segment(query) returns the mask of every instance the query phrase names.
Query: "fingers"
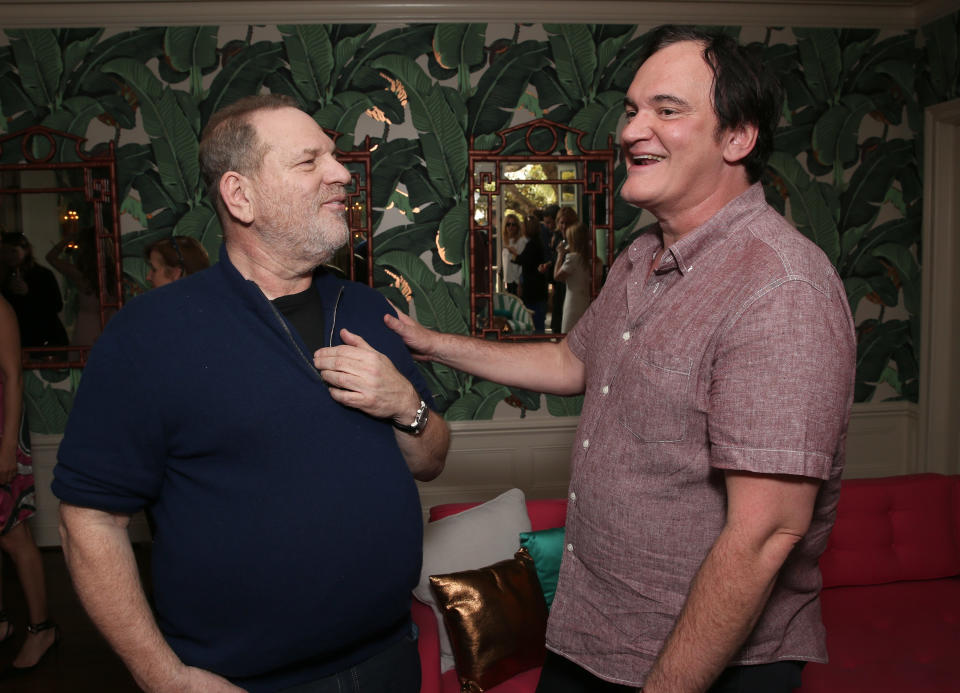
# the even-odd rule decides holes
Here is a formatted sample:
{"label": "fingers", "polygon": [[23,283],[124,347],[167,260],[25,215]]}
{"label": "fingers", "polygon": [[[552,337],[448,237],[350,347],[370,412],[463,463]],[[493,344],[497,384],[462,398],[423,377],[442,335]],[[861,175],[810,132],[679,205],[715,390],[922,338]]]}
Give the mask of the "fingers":
{"label": "fingers", "polygon": [[384,322],[387,326],[401,337],[405,343],[415,354],[419,351],[424,351],[430,331],[423,327],[420,323],[401,311],[395,317],[388,314],[384,314]]}
{"label": "fingers", "polygon": [[314,367],[322,371],[334,371],[355,373],[365,369],[364,365],[370,357],[379,354],[355,334],[348,333],[349,337],[358,339],[364,345],[354,344],[346,344],[334,347],[327,347],[319,349],[314,353]]}
{"label": "fingers", "polygon": [[418,323],[405,313],[401,311],[397,311],[397,315],[393,316],[389,314],[384,314],[384,321],[386,325],[402,336],[404,329],[419,325]]}
{"label": "fingers", "polygon": [[349,331],[345,328],[340,330],[340,336],[343,343],[352,346],[371,351],[375,351],[362,337]]}
{"label": "fingers", "polygon": [[336,387],[331,387],[329,391],[331,398],[342,405],[357,409],[364,410],[368,409],[368,402],[362,393],[347,389],[343,389]]}

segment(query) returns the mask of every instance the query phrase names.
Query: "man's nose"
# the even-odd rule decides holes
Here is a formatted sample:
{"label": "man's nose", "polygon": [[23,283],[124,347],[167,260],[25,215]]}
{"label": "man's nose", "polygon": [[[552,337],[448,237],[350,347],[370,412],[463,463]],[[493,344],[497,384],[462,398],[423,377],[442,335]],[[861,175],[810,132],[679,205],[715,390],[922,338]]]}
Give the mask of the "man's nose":
{"label": "man's nose", "polygon": [[346,186],[352,181],[352,176],[349,170],[342,164],[338,161],[334,160],[332,165],[329,170],[325,182],[329,184],[338,184]]}
{"label": "man's nose", "polygon": [[648,138],[650,134],[649,122],[642,113],[638,113],[624,124],[620,134],[620,142],[624,145],[628,145],[635,141]]}

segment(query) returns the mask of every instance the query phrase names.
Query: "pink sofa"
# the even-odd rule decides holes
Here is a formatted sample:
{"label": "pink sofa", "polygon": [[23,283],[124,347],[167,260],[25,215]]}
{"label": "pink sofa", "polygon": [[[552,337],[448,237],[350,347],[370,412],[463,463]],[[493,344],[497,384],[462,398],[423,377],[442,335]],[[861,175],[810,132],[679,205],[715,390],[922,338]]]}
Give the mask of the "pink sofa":
{"label": "pink sofa", "polygon": [[960,476],[923,474],[873,479],[850,480],[843,483],[835,526],[820,564],[824,582],[822,605],[830,663],[809,665],[804,669],[802,693],[901,693],[958,693],[960,687]]}
{"label": "pink sofa", "polygon": [[[821,562],[824,581],[822,601],[830,659],[829,664],[810,664],[804,669],[802,693],[958,693],[960,687],[960,495],[960,476],[923,474],[843,482],[836,524]],[[412,615],[421,632],[419,643],[423,681],[420,693],[458,693],[460,689],[455,670],[441,675],[437,622],[430,608],[414,599]],[[566,500],[530,500],[526,505],[534,531],[564,525]],[[534,693],[540,672],[536,667],[488,690],[492,693]],[[431,521],[458,512],[477,504],[459,503],[432,507]]]}

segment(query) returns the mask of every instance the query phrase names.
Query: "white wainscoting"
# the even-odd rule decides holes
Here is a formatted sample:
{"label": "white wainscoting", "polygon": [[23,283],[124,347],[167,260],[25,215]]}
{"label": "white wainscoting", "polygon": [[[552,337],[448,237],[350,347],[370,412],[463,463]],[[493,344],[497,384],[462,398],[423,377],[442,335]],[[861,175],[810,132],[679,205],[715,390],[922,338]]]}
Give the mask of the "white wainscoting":
{"label": "white wainscoting", "polygon": [[[435,481],[419,484],[421,500],[425,512],[433,505],[446,502],[487,500],[510,488],[522,488],[530,499],[565,496],[569,475],[569,453],[579,419],[539,416],[522,419],[501,419],[452,423],[452,442],[445,472]],[[918,423],[917,405],[909,403],[870,403],[855,405],[849,429],[845,477],[851,478],[896,475],[928,470],[918,462],[916,454]],[[40,546],[59,545],[57,525],[57,501],[50,489],[60,436],[32,434],[38,512],[30,524]],[[146,540],[149,536],[145,519],[140,514],[131,521],[130,533],[133,540]]]}
{"label": "white wainscoting", "polygon": [[[32,453],[36,492],[37,512],[31,520],[31,528],[37,544],[41,546],[54,546],[60,544],[58,528],[58,500],[50,490],[58,447],[62,436],[58,435],[40,434],[31,432]],[[129,529],[130,536],[135,541],[148,541],[150,534],[145,518],[141,512],[132,519]]]}
{"label": "white wainscoting", "polygon": [[[569,474],[569,454],[578,418],[538,418],[529,419],[455,422],[451,424],[453,437],[445,471],[437,480],[420,484],[421,501],[425,511],[432,505],[448,502],[486,500],[512,487],[519,487],[531,498],[558,497],[565,495]],[[853,407],[847,440],[847,459],[844,476],[848,478],[878,477],[926,471],[916,460],[918,420],[917,405],[903,402],[858,404]]]}

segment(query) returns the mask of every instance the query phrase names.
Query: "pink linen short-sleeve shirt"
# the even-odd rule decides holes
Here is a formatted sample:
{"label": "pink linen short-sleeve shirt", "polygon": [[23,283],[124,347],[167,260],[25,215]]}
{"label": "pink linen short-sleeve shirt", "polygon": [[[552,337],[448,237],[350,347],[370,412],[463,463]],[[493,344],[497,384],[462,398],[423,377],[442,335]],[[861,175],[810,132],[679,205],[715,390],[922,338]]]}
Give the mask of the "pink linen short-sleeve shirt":
{"label": "pink linen short-sleeve shirt", "polygon": [[827,661],[819,604],[820,574],[817,565],[835,516],[853,388],[856,349],[853,323],[841,280],[824,253],[766,204],[762,187],[758,183],[665,251],[653,273],[648,271],[662,243],[660,233],[643,234],[618,258],[601,293],[568,337],[569,348],[586,366],[586,395],[572,455],[565,555],[547,632],[547,647],[609,681],[641,686],[678,617],[694,575],[722,529],[725,517],[724,469],[811,477],[823,480],[810,529],[788,557],[758,624],[731,664],[756,664],[782,660]]}

